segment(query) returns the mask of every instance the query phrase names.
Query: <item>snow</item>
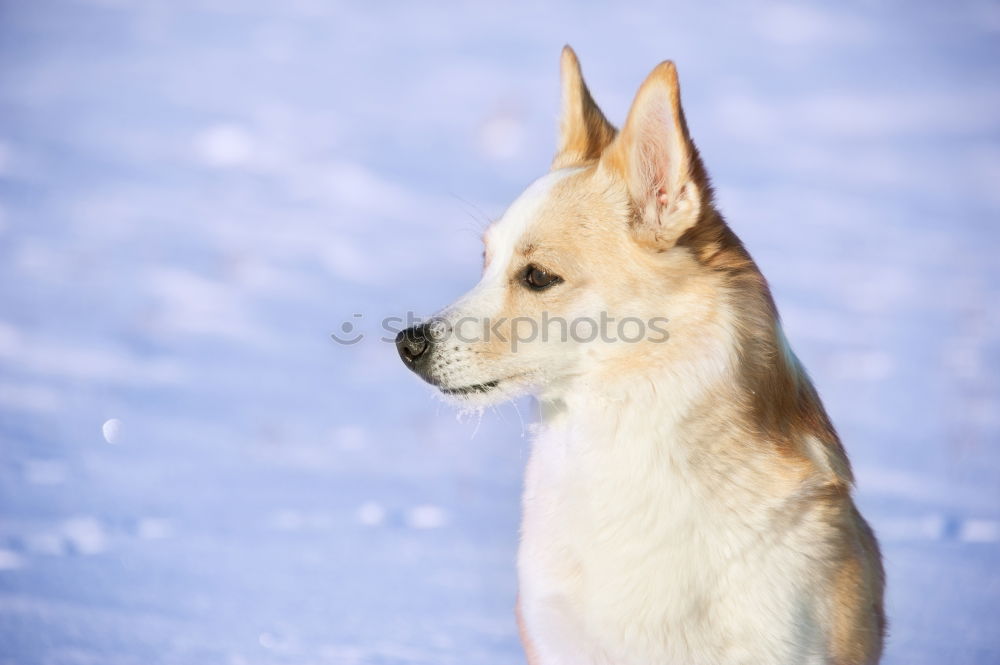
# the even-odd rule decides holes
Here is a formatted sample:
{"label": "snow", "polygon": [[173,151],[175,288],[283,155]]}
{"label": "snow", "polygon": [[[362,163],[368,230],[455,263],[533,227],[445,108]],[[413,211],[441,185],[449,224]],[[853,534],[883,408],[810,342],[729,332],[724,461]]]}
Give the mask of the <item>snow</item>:
{"label": "snow", "polygon": [[1000,663],[1000,207],[1000,10],[989,2],[925,3],[630,3],[615,7],[565,2],[455,5],[437,10],[409,3],[48,0],[0,7],[0,663],[495,664],[523,662],[513,616],[519,490],[534,409],[528,401],[461,419],[404,369],[390,343],[386,317],[429,314],[466,290],[477,279],[483,226],[548,166],[555,140],[559,48],[573,43],[598,102],[619,122],[643,76],[664,57],[678,61],[689,123],[714,177],[722,209],[772,282],[790,341],[813,376],[853,458],[861,507],[881,537],[888,569],[891,634],[885,662],[895,665]]}

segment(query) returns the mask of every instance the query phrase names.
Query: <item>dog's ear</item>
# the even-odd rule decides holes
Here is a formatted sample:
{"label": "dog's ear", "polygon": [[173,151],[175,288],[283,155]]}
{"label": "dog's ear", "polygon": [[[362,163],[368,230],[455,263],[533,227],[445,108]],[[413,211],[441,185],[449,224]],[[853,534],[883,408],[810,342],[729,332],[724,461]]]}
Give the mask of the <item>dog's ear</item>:
{"label": "dog's ear", "polygon": [[604,150],[612,141],[616,132],[614,126],[610,124],[594,101],[584,81],[578,59],[570,46],[565,45],[561,57],[561,85],[562,107],[560,125],[560,136],[558,150],[552,165],[553,169],[577,165],[598,159]]}
{"label": "dog's ear", "polygon": [[658,249],[666,249],[674,245],[679,237],[697,222],[704,206],[708,205],[708,184],[696,150],[689,136],[682,109],[676,67],[672,62],[666,61],[657,66],[642,84],[635,98],[622,131],[601,157],[601,167],[625,184],[637,214],[633,231],[639,243]]}

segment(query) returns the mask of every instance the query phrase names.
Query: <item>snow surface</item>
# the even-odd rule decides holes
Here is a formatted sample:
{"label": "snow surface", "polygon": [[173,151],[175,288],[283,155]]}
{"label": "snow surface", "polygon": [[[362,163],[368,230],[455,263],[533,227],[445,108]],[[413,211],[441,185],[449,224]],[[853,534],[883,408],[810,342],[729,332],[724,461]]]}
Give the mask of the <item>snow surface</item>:
{"label": "snow surface", "polygon": [[[462,421],[407,372],[378,332],[382,317],[430,313],[465,290],[479,273],[479,229],[548,165],[554,141],[559,47],[574,44],[595,94],[611,117],[620,121],[641,78],[662,58],[678,61],[690,123],[718,187],[721,206],[770,277],[794,346],[816,380],[857,468],[860,503],[885,545],[892,629],[887,664],[1000,663],[1000,35],[1000,6],[992,2],[654,3],[614,7],[569,2],[436,5],[397,2],[97,1],[0,3],[0,664],[420,663],[478,665],[522,662],[513,616],[518,498],[532,408],[528,401]],[[331,342],[345,321],[368,337],[351,346]]]}

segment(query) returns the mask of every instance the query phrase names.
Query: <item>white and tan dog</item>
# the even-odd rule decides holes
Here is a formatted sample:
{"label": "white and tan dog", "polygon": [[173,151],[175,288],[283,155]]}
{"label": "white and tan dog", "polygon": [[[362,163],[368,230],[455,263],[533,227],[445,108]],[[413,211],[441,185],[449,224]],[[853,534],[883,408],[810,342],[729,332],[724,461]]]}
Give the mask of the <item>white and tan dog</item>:
{"label": "white and tan dog", "polygon": [[711,186],[684,121],[675,67],[668,61],[657,66],[641,86],[620,133],[609,123],[589,95],[572,49],[563,49],[561,138],[551,171],[529,187],[485,233],[485,267],[480,284],[431,323],[401,332],[396,342],[405,364],[443,392],[474,408],[533,391],[542,415],[526,473],[520,553],[518,618],[529,661],[534,665],[867,664],[879,661],[884,631],[882,566],[876,540],[851,499],[852,475],[845,452],[807,375],[787,345],[768,286],[749,254],[713,206]]}

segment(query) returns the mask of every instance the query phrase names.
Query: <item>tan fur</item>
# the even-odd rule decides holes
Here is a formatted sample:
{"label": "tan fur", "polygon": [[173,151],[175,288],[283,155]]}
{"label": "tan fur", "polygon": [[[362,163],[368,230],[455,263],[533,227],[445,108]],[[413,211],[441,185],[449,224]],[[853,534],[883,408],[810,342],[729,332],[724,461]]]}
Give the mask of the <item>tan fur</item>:
{"label": "tan fur", "polygon": [[[851,500],[853,477],[846,453],[810,379],[788,346],[769,287],[751,256],[715,208],[711,184],[684,118],[676,69],[670,61],[658,65],[641,86],[620,134],[606,121],[584,83],[575,54],[567,46],[562,55],[563,97],[560,143],[551,174],[535,183],[487,233],[483,281],[444,314],[449,322],[486,316],[503,322],[497,336],[434,349],[423,376],[459,399],[484,403],[534,390],[546,415],[528,466],[519,568],[518,626],[531,663],[606,663],[674,660],[727,663],[830,663],[834,665],[871,665],[879,661],[885,628],[882,604],[884,578],[877,541]],[[519,324],[542,324],[546,316],[578,321],[599,313],[648,321],[669,316],[669,339],[588,344],[534,340],[525,348],[511,349]],[[521,280],[530,265],[563,278],[553,289],[531,290]]]}
{"label": "tan fur", "polygon": [[535,649],[530,637],[527,632],[524,622],[523,615],[521,609],[520,598],[515,604],[515,613],[519,636],[525,653],[526,659],[528,665],[540,665]]}
{"label": "tan fur", "polygon": [[[609,200],[608,191],[616,186],[594,163],[556,185],[541,216],[545,221],[523,239],[508,275],[512,282],[525,263],[534,263],[565,277],[567,288],[536,294],[517,287],[507,289],[500,317],[536,317],[543,311],[571,317],[571,304],[581,290],[597,290],[613,310],[637,300],[651,303],[639,316],[654,316],[663,291],[674,293],[671,344],[623,348],[620,356],[604,364],[608,381],[646,371],[652,366],[679,366],[697,356],[707,340],[735,332],[740,360],[737,381],[721,381],[692,412],[687,430],[690,448],[699,451],[695,463],[710,468],[705,477],[719,479],[719,484],[706,490],[721,504],[746,501],[746,493],[733,494],[733,485],[772,501],[795,520],[804,515],[839,534],[839,540],[829,544],[832,559],[840,562],[830,568],[826,585],[814,590],[829,602],[831,648],[843,665],[877,662],[885,620],[881,608],[883,579],[876,542],[852,503],[849,492],[852,477],[847,457],[807,375],[781,341],[774,303],[765,280],[737,238],[709,204],[696,226],[679,239],[674,251],[658,253],[618,232],[606,220],[621,219],[627,224],[631,213],[624,198]],[[497,339],[488,353],[503,354],[507,345]],[[702,191],[711,192],[705,179]],[[815,451],[805,444],[815,440]],[[648,275],[660,275],[652,284]]]}
{"label": "tan fur", "polygon": [[[879,661],[886,622],[882,608],[884,577],[875,536],[854,506],[849,493],[853,479],[847,456],[810,380],[781,337],[778,314],[766,281],[740,241],[715,209],[709,178],[688,132],[681,105],[675,66],[666,62],[655,69],[637,95],[637,102],[654,86],[668,87],[678,133],[687,148],[679,170],[699,192],[702,206],[695,221],[678,232],[644,223],[626,183],[634,170],[628,150],[637,104],[617,139],[587,91],[575,56],[568,49],[563,56],[564,80],[569,78],[567,99],[579,107],[564,114],[562,145],[553,167],[582,166],[583,170],[558,185],[536,234],[527,239],[522,254],[564,276],[576,288],[602,288],[612,304],[616,293],[655,303],[662,292],[684,293],[693,306],[672,308],[690,316],[678,325],[672,344],[644,353],[632,350],[607,366],[607,377],[628,376],[652,362],[668,365],[689,348],[677,335],[694,342],[714,337],[714,329],[731,325],[736,336],[739,372],[735,382],[721,382],[694,411],[687,432],[702,464],[713,467],[706,477],[719,479],[719,486],[710,489],[721,502],[745,500],[745,495],[731,493],[734,482],[752,493],[784,498],[777,505],[795,521],[814,521],[818,538],[831,537],[826,581],[813,589],[817,596],[826,599],[829,644],[837,665],[870,664]],[[512,289],[504,308],[505,316],[523,315],[536,306],[560,312],[560,299],[573,300],[571,289],[542,298]],[[608,222],[617,218],[631,227],[636,243],[626,243]],[[718,311],[733,312],[734,320],[725,323],[716,317]],[[648,275],[659,274],[659,280],[650,285]],[[719,405],[728,405],[720,419]]]}

